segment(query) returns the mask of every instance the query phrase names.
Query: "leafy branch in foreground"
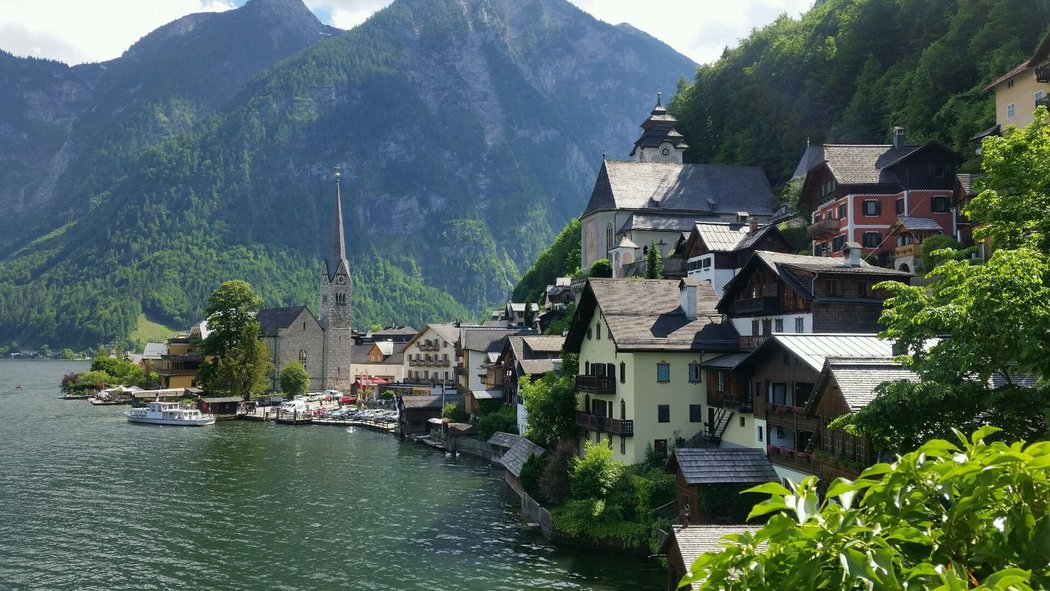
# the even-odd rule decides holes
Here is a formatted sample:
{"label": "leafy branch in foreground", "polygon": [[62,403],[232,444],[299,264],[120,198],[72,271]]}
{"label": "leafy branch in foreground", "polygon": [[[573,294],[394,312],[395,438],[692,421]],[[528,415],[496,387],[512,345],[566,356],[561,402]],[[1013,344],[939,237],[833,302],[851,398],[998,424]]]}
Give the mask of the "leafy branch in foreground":
{"label": "leafy branch in foreground", "polygon": [[934,439],[890,464],[884,463],[867,468],[855,481],[835,479],[822,501],[813,477],[787,488],[772,482],[749,490],[769,494],[769,499],[755,506],[750,517],[773,514],[759,532],[727,535],[724,551],[700,555],[679,587],[697,583],[701,589],[757,589],[825,588],[848,589],[1036,589],[1050,586],[1050,442],[1004,444],[985,440],[1000,429],[985,425],[968,439],[956,430],[957,443]]}

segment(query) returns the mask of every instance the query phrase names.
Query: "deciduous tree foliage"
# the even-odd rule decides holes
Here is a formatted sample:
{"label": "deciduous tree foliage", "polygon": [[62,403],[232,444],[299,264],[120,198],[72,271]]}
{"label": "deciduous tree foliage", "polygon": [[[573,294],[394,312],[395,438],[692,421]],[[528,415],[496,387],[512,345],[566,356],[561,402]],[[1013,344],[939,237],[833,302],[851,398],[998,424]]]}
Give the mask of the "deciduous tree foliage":
{"label": "deciduous tree foliage", "polygon": [[1040,589],[1050,587],[1050,442],[1006,444],[986,441],[999,429],[984,426],[968,439],[957,431],[953,441],[934,439],[890,464],[878,464],[865,470],[856,481],[836,479],[822,500],[813,477],[787,488],[772,482],[750,490],[770,494],[770,498],[755,506],[750,516],[772,515],[759,532],[728,536],[724,551],[700,555],[681,584],[698,583],[701,589],[939,589]]}
{"label": "deciduous tree foliage", "polygon": [[232,280],[224,283],[210,296],[206,310],[209,333],[200,346],[205,358],[198,373],[198,382],[209,393],[240,397],[246,400],[265,391],[272,366],[268,349],[259,337],[260,329],[255,315],[261,307],[262,300],[252,289],[248,283],[242,280]]}
{"label": "deciduous tree foliage", "polygon": [[575,415],[576,404],[575,377],[577,362],[574,355],[566,355],[560,373],[550,373],[533,382],[528,376],[521,377],[520,386],[528,418],[525,436],[539,445],[550,449],[560,440],[574,437],[576,432]]}
{"label": "deciduous tree foliage", "polygon": [[309,387],[310,381],[310,376],[305,366],[300,361],[291,361],[281,371],[279,378],[281,390],[286,394],[292,398],[306,393]]}

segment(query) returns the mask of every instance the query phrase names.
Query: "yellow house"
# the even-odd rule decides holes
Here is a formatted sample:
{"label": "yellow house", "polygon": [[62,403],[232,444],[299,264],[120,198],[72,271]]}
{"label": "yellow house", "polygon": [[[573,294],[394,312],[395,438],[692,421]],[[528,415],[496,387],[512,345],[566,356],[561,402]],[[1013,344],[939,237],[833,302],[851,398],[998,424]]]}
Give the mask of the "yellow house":
{"label": "yellow house", "polygon": [[1050,35],[1048,35],[1031,58],[985,87],[985,91],[994,90],[996,107],[996,123],[1001,129],[1011,124],[1021,129],[1032,122],[1032,115],[1037,105],[1050,106]]}
{"label": "yellow house", "polygon": [[159,366],[154,368],[157,373],[161,389],[178,388],[189,388],[196,387],[196,375],[202,361],[202,356],[200,352],[200,343],[207,334],[206,323],[199,323],[191,328],[190,332],[177,335],[167,341],[166,351],[161,355]]}
{"label": "yellow house", "polygon": [[703,361],[737,349],[738,333],[715,309],[718,299],[709,283],[688,279],[674,280],[602,279],[591,278],[584,288],[573,323],[566,338],[566,352],[579,354],[576,421],[583,431],[580,439],[581,453],[584,441],[602,442],[610,447],[616,460],[630,465],[642,461],[648,446],[663,454],[676,437],[688,439],[704,431],[703,399],[706,389],[700,365]]}

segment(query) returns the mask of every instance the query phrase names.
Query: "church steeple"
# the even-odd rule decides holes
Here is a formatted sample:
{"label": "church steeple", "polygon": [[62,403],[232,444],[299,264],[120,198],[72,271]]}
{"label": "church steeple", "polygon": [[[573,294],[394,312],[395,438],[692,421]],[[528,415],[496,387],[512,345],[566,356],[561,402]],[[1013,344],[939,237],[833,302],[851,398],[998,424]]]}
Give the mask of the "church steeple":
{"label": "church steeple", "polygon": [[635,143],[630,155],[634,159],[640,161],[675,162],[679,163],[683,162],[683,153],[688,147],[683,136],[674,128],[678,120],[670,114],[662,104],[662,95],[658,92],[655,106],[648,117],[641,125],[643,132],[641,136]]}
{"label": "church steeple", "polygon": [[331,226],[327,249],[325,254],[326,272],[328,276],[329,282],[333,282],[342,262],[344,270],[348,271],[348,265],[346,261],[345,238],[341,202],[340,182],[341,170],[337,167],[335,171],[335,183],[336,193],[334,213],[331,220]]}

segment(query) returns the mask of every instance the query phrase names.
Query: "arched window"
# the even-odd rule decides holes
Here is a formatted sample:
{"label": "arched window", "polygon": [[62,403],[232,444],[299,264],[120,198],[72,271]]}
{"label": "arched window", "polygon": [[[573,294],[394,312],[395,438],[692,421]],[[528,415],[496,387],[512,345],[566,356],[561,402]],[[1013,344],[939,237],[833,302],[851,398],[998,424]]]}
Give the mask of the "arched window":
{"label": "arched window", "polygon": [[626,379],[625,370],[625,364],[622,360],[620,363],[620,382],[621,384],[625,383]]}
{"label": "arched window", "polygon": [[614,249],[616,245],[613,244],[613,237],[614,239],[613,231],[613,227],[611,223],[608,223],[606,230],[606,249],[609,250]]}
{"label": "arched window", "polygon": [[299,355],[299,360],[305,367],[307,363],[307,354],[305,350],[300,350]]}
{"label": "arched window", "polygon": [[620,410],[620,419],[622,420],[626,420],[626,408],[625,401],[621,399]]}

